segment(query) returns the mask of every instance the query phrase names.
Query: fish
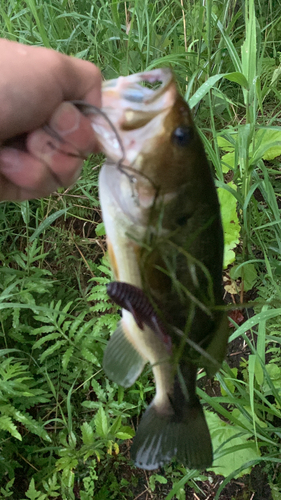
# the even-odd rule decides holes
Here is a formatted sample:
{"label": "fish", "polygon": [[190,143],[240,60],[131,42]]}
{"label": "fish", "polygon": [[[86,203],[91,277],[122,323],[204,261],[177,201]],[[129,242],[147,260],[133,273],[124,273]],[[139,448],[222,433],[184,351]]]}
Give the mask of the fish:
{"label": "fish", "polygon": [[131,457],[137,467],[153,470],[174,459],[190,469],[205,469],[213,463],[213,453],[211,440],[203,409],[196,393],[197,368],[205,368],[208,377],[212,377],[220,367],[225,356],[229,334],[227,318],[222,306],[222,270],[224,245],[219,203],[212,173],[198,132],[194,124],[189,106],[180,94],[172,71],[168,68],[160,68],[103,82],[101,112],[92,117],[92,126],[101,147],[107,158],[99,174],[99,195],[107,239],[107,247],[115,282],[108,287],[113,300],[122,308],[122,317],[105,350],[103,362],[104,371],[111,380],[126,388],[132,386],[148,363],[151,367],[156,388],[155,395],[142,417],[131,447]]}

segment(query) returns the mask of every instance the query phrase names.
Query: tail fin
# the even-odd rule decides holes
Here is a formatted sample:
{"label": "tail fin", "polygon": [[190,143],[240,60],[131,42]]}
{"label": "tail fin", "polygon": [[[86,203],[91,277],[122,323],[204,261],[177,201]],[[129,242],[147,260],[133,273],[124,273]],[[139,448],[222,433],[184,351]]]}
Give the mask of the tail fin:
{"label": "tail fin", "polygon": [[196,397],[192,404],[185,402],[184,407],[180,413],[180,416],[174,412],[171,407],[169,414],[160,412],[156,405],[153,401],[147,409],[142,419],[133,442],[131,450],[131,457],[134,461],[135,465],[143,469],[151,470],[155,469],[174,458],[180,463],[191,469],[204,469],[211,466],[213,460],[211,439],[201,404]]}

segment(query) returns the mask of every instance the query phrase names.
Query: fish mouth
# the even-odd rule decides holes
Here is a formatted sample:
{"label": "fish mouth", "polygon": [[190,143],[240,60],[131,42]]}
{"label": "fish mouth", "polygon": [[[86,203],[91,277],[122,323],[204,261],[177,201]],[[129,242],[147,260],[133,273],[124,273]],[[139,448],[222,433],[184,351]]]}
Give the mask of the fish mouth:
{"label": "fish mouth", "polygon": [[[173,74],[169,68],[161,68],[139,73],[125,77],[119,77],[119,78],[104,82],[102,87],[103,93],[109,91],[109,92],[113,91],[117,93],[119,98],[133,104],[134,108],[138,104],[149,104],[154,102],[166,92],[173,80]],[[158,88],[149,88],[139,84],[141,83],[147,83],[152,85],[158,83],[159,83]]]}
{"label": "fish mouth", "polygon": [[161,134],[161,126],[166,115],[174,104],[177,92],[173,72],[168,68],[160,68],[110,80],[103,83],[102,90],[102,111],[108,120],[101,115],[95,115],[92,122],[92,126],[95,132],[101,148],[109,159],[115,163],[121,163],[126,166],[133,165],[145,142],[150,141],[151,137],[155,136],[155,131]]}

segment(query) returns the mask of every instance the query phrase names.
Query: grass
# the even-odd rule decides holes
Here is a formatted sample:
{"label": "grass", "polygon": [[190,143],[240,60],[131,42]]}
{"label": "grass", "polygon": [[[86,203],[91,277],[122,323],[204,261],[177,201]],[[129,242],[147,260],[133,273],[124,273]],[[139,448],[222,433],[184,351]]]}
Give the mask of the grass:
{"label": "grass", "polygon": [[[279,351],[280,340],[281,250],[280,217],[280,158],[281,152],[280,103],[281,3],[247,0],[242,8],[239,3],[214,1],[201,2],[136,0],[131,2],[103,1],[11,1],[3,1],[0,7],[0,36],[24,43],[42,45],[95,62],[107,79],[161,66],[171,66],[175,71],[181,92],[186,96],[194,112],[206,150],[213,165],[218,187],[228,193],[225,204],[235,201],[241,242],[232,237],[235,253],[229,255],[230,264],[225,273],[229,289],[227,301],[241,304],[245,321],[239,326],[235,324],[230,340],[242,353],[235,366],[225,365],[214,381],[215,395],[210,396],[203,378],[198,393],[206,405],[216,456],[213,471],[226,477],[221,485],[212,491],[212,498],[223,498],[223,487],[234,477],[249,472],[257,464],[266,472],[272,493],[281,494],[280,453],[281,362]],[[75,499],[79,491],[80,499],[134,498],[141,492],[138,472],[132,468],[127,456],[127,442],[133,435],[133,428],[155,389],[148,370],[131,389],[125,390],[106,380],[101,368],[104,346],[118,319],[117,311],[107,299],[104,284],[111,280],[98,201],[97,177],[102,158],[93,158],[86,162],[82,176],[71,190],[62,190],[47,199],[21,203],[1,203],[0,208],[1,271],[0,280],[0,311],[2,347],[0,352],[1,390],[0,436],[1,440],[0,483],[1,498],[26,499]],[[202,499],[207,497],[204,485],[211,477],[173,464],[149,478],[146,484],[150,498],[183,499],[192,488]],[[224,219],[225,230],[231,237],[231,225],[227,214]]]}

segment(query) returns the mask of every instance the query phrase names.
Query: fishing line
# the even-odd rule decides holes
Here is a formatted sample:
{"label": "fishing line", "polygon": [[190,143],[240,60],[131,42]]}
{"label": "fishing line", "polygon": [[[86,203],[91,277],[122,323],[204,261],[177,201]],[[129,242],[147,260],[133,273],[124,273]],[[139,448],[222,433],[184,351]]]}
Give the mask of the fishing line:
{"label": "fishing line", "polygon": [[[125,149],[121,138],[116,128],[106,113],[99,108],[84,101],[75,100],[70,102],[77,107],[77,108],[84,116],[88,116],[92,114],[100,114],[106,121],[114,133],[116,137],[118,143],[121,150],[122,155],[120,159],[118,160],[117,164],[117,168],[128,177],[133,185],[133,179],[136,175],[140,175],[150,182],[155,190],[158,190],[158,188],[150,178],[142,172],[138,172],[132,165],[128,166],[124,165],[123,163],[125,159],[126,155]],[[130,170],[133,172],[134,175],[131,175],[126,171]]]}
{"label": "fishing line", "polygon": [[[125,149],[121,138],[116,128],[110,119],[104,111],[97,107],[82,100],[74,100],[69,102],[75,106],[83,115],[87,117],[93,114],[101,115],[108,124],[113,132],[116,138],[121,151],[121,157],[118,161],[116,166],[121,172],[129,178],[131,184],[134,185],[134,180],[138,175],[144,178],[151,184],[153,188],[156,192],[155,199],[158,197],[159,187],[145,174],[136,170],[133,166],[133,164],[129,166],[124,165],[123,161],[124,162],[126,155]],[[47,124],[43,128],[50,136],[56,139],[63,144],[67,144],[71,145],[71,143],[63,138]],[[67,155],[68,156],[80,158],[86,160],[87,156],[83,155],[79,150],[77,154],[73,153],[64,151],[60,149],[56,148],[57,150],[59,152]],[[55,147],[51,142],[47,144],[51,147],[55,148]],[[131,175],[128,171],[132,171]]]}
{"label": "fishing line", "polygon": [[118,132],[116,128],[111,121],[104,111],[101,110],[101,109],[82,100],[74,100],[69,102],[72,104],[86,117],[92,114],[98,114],[102,116],[108,124],[114,133],[116,137],[118,143],[121,150],[122,156],[119,161],[118,160],[117,166],[119,169],[119,164],[121,165],[125,158],[125,151],[124,146]]}

